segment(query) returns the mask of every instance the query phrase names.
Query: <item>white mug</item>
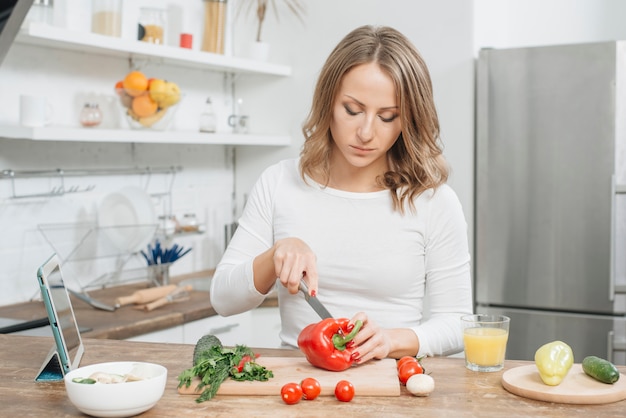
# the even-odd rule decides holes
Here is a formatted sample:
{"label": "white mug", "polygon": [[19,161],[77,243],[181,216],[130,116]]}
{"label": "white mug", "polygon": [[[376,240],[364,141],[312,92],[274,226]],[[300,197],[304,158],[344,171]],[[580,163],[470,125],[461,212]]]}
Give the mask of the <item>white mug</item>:
{"label": "white mug", "polygon": [[41,96],[21,95],[20,98],[20,121],[23,126],[34,127],[42,127],[51,123],[53,110],[52,106],[46,97]]}

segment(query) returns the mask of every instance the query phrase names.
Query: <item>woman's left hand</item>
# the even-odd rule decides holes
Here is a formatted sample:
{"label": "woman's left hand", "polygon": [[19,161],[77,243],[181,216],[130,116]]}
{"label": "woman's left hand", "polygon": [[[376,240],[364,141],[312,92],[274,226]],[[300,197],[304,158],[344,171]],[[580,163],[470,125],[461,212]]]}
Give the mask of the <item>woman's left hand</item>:
{"label": "woman's left hand", "polygon": [[413,330],[406,328],[385,329],[381,327],[367,316],[364,312],[359,312],[349,321],[353,325],[358,319],[364,324],[352,341],[350,348],[354,353],[358,353],[354,359],[356,363],[361,364],[373,359],[395,358],[399,358],[406,355],[416,356],[419,351],[419,340]]}
{"label": "woman's left hand", "polygon": [[388,357],[392,350],[390,343],[391,339],[388,335],[387,330],[380,327],[372,320],[370,320],[364,312],[359,312],[351,319],[350,323],[353,324],[358,320],[362,321],[363,325],[361,329],[352,341],[354,345],[351,348],[353,352],[359,354],[354,360],[360,364],[368,361],[372,359],[382,359]]}

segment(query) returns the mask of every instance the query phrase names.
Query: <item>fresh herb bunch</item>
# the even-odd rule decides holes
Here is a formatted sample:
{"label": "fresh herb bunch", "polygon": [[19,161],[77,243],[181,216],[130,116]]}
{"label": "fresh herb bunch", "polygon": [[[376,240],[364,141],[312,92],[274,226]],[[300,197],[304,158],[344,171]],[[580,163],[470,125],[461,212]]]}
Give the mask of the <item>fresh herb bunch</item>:
{"label": "fresh herb bunch", "polygon": [[233,348],[223,347],[214,345],[208,349],[201,352],[195,365],[191,368],[184,370],[178,377],[179,383],[178,387],[189,387],[196,376],[201,380],[197,388],[204,389],[199,398],[195,399],[198,403],[212,399],[216,394],[221,384],[228,378],[239,381],[266,381],[273,377],[273,372],[255,361],[256,356],[251,349],[243,345],[238,345]]}

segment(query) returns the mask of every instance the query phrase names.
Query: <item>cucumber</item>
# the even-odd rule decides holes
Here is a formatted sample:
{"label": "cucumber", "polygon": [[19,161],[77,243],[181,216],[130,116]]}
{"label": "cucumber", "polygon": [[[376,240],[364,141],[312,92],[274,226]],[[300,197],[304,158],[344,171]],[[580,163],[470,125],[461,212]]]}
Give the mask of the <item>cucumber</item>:
{"label": "cucumber", "polygon": [[584,372],[593,378],[603,383],[612,384],[619,380],[620,374],[616,367],[610,362],[595,356],[588,356],[583,359],[582,366]]}
{"label": "cucumber", "polygon": [[207,350],[211,349],[211,347],[216,346],[222,347],[222,344],[218,337],[208,334],[203,336],[198,340],[194,349],[193,358],[193,365],[195,366],[199,361],[202,353]]}

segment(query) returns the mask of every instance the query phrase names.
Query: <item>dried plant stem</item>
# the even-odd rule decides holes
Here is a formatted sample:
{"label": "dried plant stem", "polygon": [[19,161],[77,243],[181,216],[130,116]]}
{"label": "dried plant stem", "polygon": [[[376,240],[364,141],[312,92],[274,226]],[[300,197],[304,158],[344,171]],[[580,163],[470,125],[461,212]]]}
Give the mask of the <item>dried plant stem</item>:
{"label": "dried plant stem", "polygon": [[[279,21],[277,2],[277,0],[242,0],[237,14],[238,15],[245,9],[247,12],[256,7],[256,15],[258,24],[256,34],[256,41],[261,43],[263,25],[268,8],[272,8],[277,21]],[[296,16],[304,24],[304,17],[306,10],[301,0],[280,0],[284,2],[292,14]],[[267,4],[271,2],[271,6]]]}

